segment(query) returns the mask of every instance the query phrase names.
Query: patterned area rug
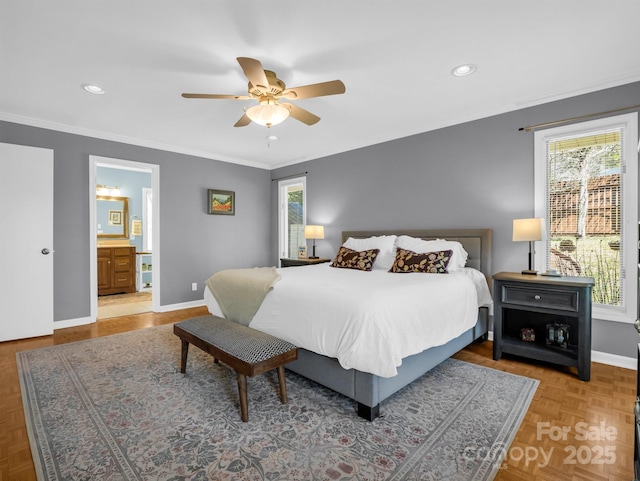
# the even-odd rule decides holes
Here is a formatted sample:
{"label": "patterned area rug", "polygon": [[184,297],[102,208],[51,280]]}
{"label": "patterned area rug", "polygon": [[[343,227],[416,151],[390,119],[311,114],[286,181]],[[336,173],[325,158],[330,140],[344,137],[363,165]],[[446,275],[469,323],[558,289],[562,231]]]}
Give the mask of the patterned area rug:
{"label": "patterned area rug", "polygon": [[172,332],[172,326],[162,326],[112,336],[17,353],[23,399],[32,452],[39,480],[302,480],[489,480],[493,479],[531,401],[538,381],[450,359],[383,403],[380,417],[372,423],[357,417],[353,401],[287,371],[288,405],[280,404],[275,371],[248,379],[249,403],[249,423],[241,423],[235,373],[191,345],[186,376],[179,373],[180,341]]}

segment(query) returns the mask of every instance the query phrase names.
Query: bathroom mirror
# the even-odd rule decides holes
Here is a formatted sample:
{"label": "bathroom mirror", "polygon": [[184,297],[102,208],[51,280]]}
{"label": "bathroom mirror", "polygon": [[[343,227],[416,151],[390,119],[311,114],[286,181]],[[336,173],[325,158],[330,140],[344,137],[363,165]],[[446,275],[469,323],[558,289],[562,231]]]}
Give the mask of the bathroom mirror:
{"label": "bathroom mirror", "polygon": [[100,196],[96,196],[97,237],[111,239],[128,239],[129,235],[128,224],[129,224],[128,215],[128,197]]}

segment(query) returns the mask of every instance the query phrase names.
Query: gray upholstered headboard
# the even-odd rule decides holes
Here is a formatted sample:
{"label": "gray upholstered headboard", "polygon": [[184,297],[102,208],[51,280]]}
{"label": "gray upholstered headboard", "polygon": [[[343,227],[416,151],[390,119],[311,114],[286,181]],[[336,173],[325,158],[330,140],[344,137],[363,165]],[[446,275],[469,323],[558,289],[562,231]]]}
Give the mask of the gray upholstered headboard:
{"label": "gray upholstered headboard", "polygon": [[349,237],[358,238],[364,238],[372,236],[389,235],[406,235],[427,240],[439,238],[460,242],[463,246],[469,255],[467,262],[467,266],[477,269],[484,273],[488,280],[491,278],[491,250],[492,252],[491,237],[492,233],[491,229],[428,229],[424,230],[392,230],[384,231],[380,230],[370,231],[342,231],[342,242],[345,242]]}

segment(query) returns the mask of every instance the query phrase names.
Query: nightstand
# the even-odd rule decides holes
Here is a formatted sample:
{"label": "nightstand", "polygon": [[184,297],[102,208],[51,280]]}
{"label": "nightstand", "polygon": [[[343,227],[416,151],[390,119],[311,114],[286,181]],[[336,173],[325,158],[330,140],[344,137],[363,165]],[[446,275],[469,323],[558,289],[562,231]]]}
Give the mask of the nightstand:
{"label": "nightstand", "polygon": [[594,280],[588,277],[551,277],[539,275],[524,275],[519,273],[501,272],[493,276],[494,317],[493,324],[493,359],[500,360],[502,352],[528,358],[577,368],[579,379],[589,382],[591,365],[591,297]]}
{"label": "nightstand", "polygon": [[289,267],[309,265],[319,264],[329,262],[331,261],[331,259],[323,258],[317,258],[313,259],[309,258],[281,258],[280,260],[282,268]]}

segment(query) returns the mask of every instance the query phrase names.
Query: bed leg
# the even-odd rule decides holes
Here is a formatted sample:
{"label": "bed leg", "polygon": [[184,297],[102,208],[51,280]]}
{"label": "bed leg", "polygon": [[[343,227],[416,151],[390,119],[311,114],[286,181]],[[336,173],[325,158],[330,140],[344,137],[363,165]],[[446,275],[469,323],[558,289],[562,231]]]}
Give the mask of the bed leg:
{"label": "bed leg", "polygon": [[372,421],[379,417],[379,404],[373,407],[370,407],[358,402],[357,407],[358,416],[367,420]]}

